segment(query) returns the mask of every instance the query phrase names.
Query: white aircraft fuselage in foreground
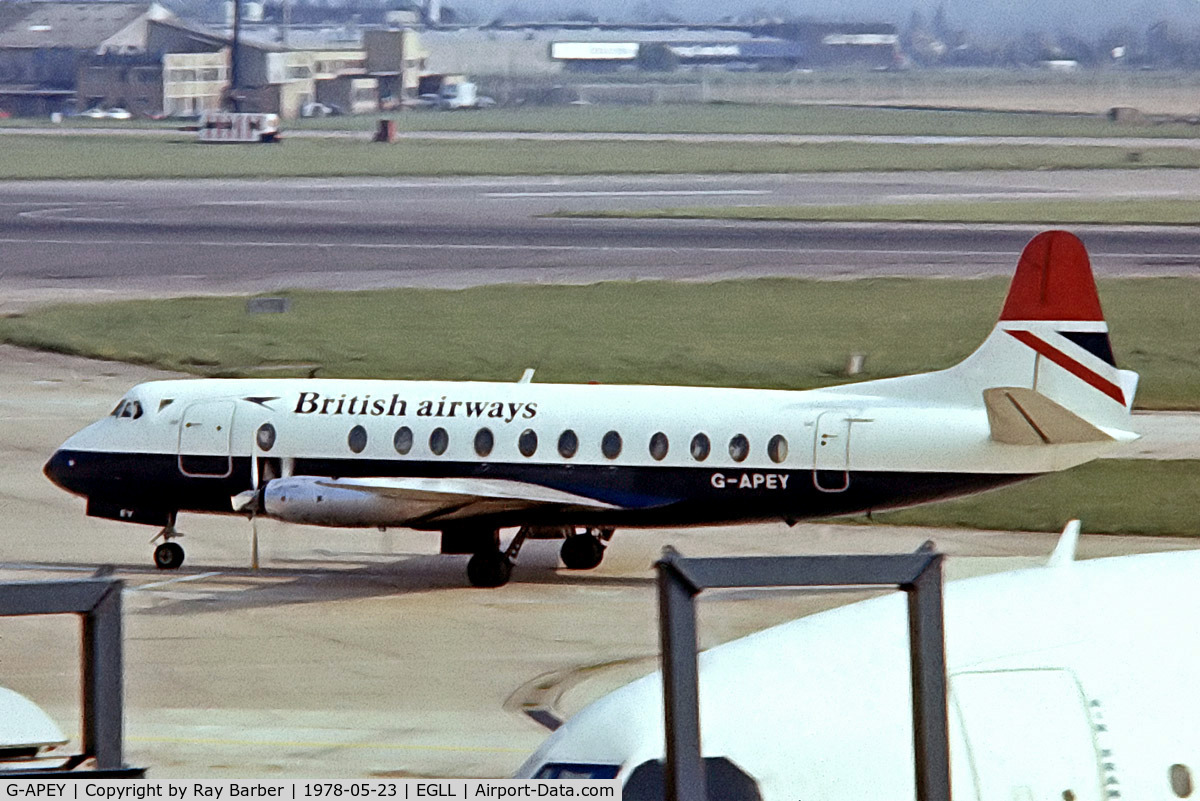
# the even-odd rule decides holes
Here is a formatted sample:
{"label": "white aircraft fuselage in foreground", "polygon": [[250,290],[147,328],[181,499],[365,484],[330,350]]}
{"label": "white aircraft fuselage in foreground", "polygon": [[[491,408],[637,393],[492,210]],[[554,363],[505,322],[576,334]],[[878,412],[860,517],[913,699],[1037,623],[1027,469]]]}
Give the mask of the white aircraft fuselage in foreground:
{"label": "white aircraft fuselage in foreground", "polygon": [[[199,379],[143,383],[131,390],[110,415],[69,438],[44,468],[53,482],[88,499],[89,515],[162,526],[165,541],[154,553],[159,567],[179,567],[184,553],[172,539],[176,512],[240,513],[327,526],[399,526],[442,532],[442,552],[474,554],[467,572],[477,586],[505,583],[525,536],[566,536],[561,556],[569,568],[595,567],[614,527],[676,526],[810,518],[892,508],[970,493],[1087,462],[1136,435],[1127,430],[1137,375],[1116,368],[1085,249],[1067,232],[1047,232],[1033,239],[1022,256],[998,325],[977,352],[949,370],[806,391],[681,387],[310,379]],[[497,531],[520,525],[514,544],[501,554]]]}
{"label": "white aircraft fuselage in foreground", "polygon": [[[1190,797],[1200,776],[1200,695],[1194,678],[1200,667],[1200,639],[1194,636],[1194,622],[1200,610],[1200,552],[1188,551],[1070,562],[1069,548],[1060,547],[1050,566],[947,583],[944,596],[952,792],[955,801],[1116,801],[1164,801]],[[700,658],[701,741],[710,779],[710,797],[729,801],[911,799],[915,797],[909,648],[905,599],[894,593],[790,622],[704,652]],[[621,778],[626,801],[663,798],[664,727],[661,676],[657,672],[599,699],[555,731],[518,772],[518,777]]]}

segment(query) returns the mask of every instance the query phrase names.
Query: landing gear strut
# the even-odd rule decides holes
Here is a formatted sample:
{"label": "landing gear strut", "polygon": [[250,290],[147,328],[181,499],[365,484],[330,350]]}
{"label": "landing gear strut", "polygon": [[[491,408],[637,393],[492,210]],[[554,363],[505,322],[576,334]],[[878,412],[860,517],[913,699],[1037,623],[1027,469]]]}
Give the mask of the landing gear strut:
{"label": "landing gear strut", "polygon": [[589,528],[584,533],[567,536],[560,550],[560,557],[565,567],[574,570],[588,570],[597,567],[601,562],[609,540],[613,534],[613,529],[603,529]]}
{"label": "landing gear strut", "polygon": [[498,545],[498,532],[493,532],[490,538],[490,546],[477,550],[468,562],[467,571],[468,579],[474,587],[493,588],[502,586],[508,582],[519,551],[531,532],[529,528],[523,526],[517,533],[504,552],[500,551]]}
{"label": "landing gear strut", "polygon": [[169,516],[167,525],[151,540],[151,544],[160,538],[164,541],[156,547],[153,554],[154,564],[158,569],[167,570],[176,570],[183,564],[185,557],[184,549],[177,543],[170,540],[184,536],[175,529],[175,514],[173,513]]}

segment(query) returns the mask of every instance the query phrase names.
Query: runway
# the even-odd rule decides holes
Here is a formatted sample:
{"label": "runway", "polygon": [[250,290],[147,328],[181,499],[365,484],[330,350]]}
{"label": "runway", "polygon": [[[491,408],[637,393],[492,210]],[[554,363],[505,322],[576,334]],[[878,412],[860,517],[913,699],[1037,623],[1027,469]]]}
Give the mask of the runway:
{"label": "runway", "polygon": [[[561,210],[695,206],[899,203],[933,200],[1198,198],[1200,190],[1183,170],[1108,172],[678,176],[388,180],[382,179],[235,181],[4,182],[0,187],[0,310],[49,299],[271,291],[289,287],[352,288],[411,286],[457,287],[498,282],[587,282],[624,279],[704,280],[777,275],[835,278],[906,275],[973,276],[1008,275],[1022,246],[1039,226],[905,225],[558,219],[542,216]],[[1200,231],[1187,227],[1078,227],[1100,275],[1195,275],[1200,262]]]}

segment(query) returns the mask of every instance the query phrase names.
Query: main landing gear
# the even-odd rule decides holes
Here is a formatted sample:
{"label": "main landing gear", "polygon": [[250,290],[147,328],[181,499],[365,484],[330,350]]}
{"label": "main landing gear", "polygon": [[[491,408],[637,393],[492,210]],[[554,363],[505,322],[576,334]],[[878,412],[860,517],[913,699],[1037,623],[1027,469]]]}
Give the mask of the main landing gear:
{"label": "main landing gear", "polygon": [[473,586],[484,588],[501,587],[509,581],[518,553],[527,539],[564,539],[560,554],[565,567],[574,570],[588,570],[596,567],[601,563],[608,542],[613,534],[613,529],[590,528],[578,534],[574,527],[525,527],[521,528],[505,550],[500,552],[498,531],[492,530],[466,531],[447,531],[442,534],[442,553],[473,553],[467,565],[467,578]]}
{"label": "main landing gear", "polygon": [[589,570],[598,566],[601,562],[608,543],[615,531],[610,528],[603,529],[595,528],[590,528],[581,533],[572,533],[566,537],[560,551],[560,557],[565,567],[572,570]]}
{"label": "main landing gear", "polygon": [[149,542],[153,543],[160,538],[164,541],[156,547],[153,554],[154,564],[158,569],[167,570],[176,570],[183,564],[185,557],[184,549],[177,543],[170,540],[184,536],[175,529],[175,514],[173,513],[169,516],[167,525]]}

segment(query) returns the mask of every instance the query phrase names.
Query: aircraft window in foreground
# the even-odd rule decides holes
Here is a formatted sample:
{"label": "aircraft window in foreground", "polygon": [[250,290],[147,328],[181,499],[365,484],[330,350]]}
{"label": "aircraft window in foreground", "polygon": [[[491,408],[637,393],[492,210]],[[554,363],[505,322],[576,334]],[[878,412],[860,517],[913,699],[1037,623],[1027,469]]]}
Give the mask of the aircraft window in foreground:
{"label": "aircraft window in foreground", "polygon": [[526,457],[532,457],[537,449],[538,441],[537,434],[531,429],[526,429],[520,435],[518,441],[518,447],[521,454]]}
{"label": "aircraft window in foreground", "polygon": [[709,439],[704,433],[698,433],[693,437],[690,447],[692,457],[697,461],[703,461],[709,456],[711,449],[711,444]]}
{"label": "aircraft window in foreground", "polygon": [[432,453],[439,456],[445,452],[448,446],[449,439],[447,431],[444,428],[438,427],[431,432],[429,440],[429,446]]}
{"label": "aircraft window in foreground", "polygon": [[743,434],[738,434],[731,439],[729,445],[729,452],[732,459],[736,462],[742,462],[748,457],[750,448],[748,439]]}
{"label": "aircraft window in foreground", "polygon": [[356,425],[349,432],[347,441],[349,449],[357,454],[362,452],[365,448],[367,444],[368,436],[364,427],[360,425]]}
{"label": "aircraft window in foreground", "polygon": [[268,422],[260,426],[256,433],[256,444],[259,449],[263,451],[270,451],[276,440],[276,431],[273,425]]}
{"label": "aircraft window in foreground", "polygon": [[579,444],[577,434],[572,430],[568,429],[563,431],[558,440],[558,450],[561,456],[565,458],[571,458],[576,454]]}
{"label": "aircraft window in foreground", "polygon": [[622,439],[618,432],[614,431],[609,431],[604,435],[601,445],[601,449],[604,456],[609,459],[615,459],[620,455],[622,448]]}
{"label": "aircraft window in foreground", "polygon": [[494,445],[494,438],[493,433],[487,427],[479,429],[475,436],[474,443],[474,448],[477,454],[481,457],[487,457],[493,449]]}
{"label": "aircraft window in foreground", "polygon": [[534,778],[539,779],[614,779],[619,771],[619,765],[611,765],[576,763],[547,763],[541,767]]}
{"label": "aircraft window in foreground", "polygon": [[786,460],[788,453],[788,444],[786,438],[781,435],[775,435],[768,441],[767,451],[769,456],[774,463],[781,463]]}
{"label": "aircraft window in foreground", "polygon": [[1180,798],[1188,798],[1192,795],[1194,788],[1190,770],[1186,765],[1176,763],[1171,766],[1169,772],[1169,777],[1171,788],[1175,795]]}
{"label": "aircraft window in foreground", "polygon": [[667,454],[669,450],[669,442],[667,436],[662,432],[657,432],[652,437],[649,444],[649,451],[651,456],[657,461],[661,461]]}
{"label": "aircraft window in foreground", "polygon": [[395,432],[393,443],[395,450],[401,455],[405,455],[409,453],[413,444],[413,432],[407,426],[403,426]]}

